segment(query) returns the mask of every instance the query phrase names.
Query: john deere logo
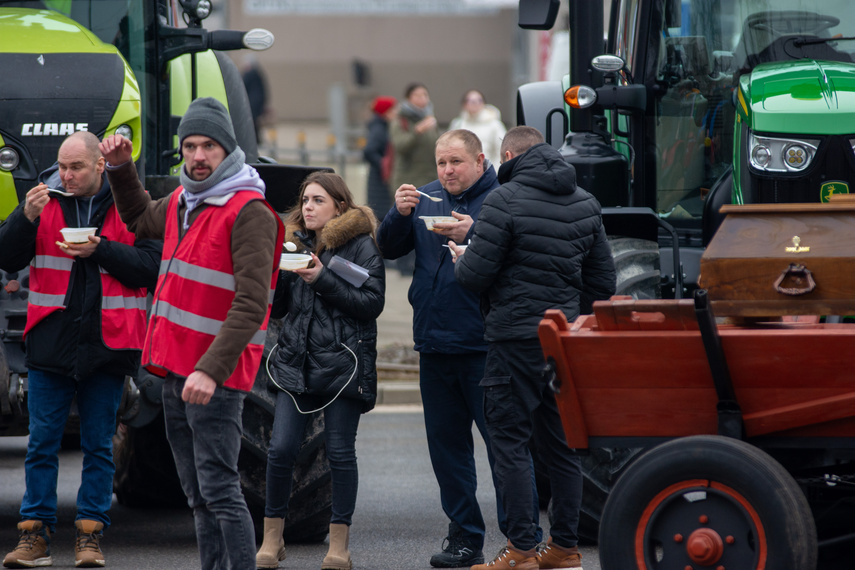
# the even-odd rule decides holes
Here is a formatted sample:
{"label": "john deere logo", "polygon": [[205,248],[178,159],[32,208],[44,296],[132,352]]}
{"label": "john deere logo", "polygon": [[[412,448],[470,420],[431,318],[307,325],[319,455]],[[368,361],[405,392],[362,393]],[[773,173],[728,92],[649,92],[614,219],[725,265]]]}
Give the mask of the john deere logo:
{"label": "john deere logo", "polygon": [[841,181],[831,181],[823,184],[822,183],[820,192],[821,202],[826,203],[828,202],[831,195],[836,194],[849,194],[849,190],[848,183]]}

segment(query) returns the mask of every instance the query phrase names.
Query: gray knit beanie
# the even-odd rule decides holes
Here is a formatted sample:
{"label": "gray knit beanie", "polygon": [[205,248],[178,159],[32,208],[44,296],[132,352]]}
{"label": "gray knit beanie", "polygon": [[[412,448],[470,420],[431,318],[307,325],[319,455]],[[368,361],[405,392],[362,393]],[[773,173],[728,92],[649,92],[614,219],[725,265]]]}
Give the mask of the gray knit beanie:
{"label": "gray knit beanie", "polygon": [[187,136],[200,135],[208,137],[219,143],[225,150],[227,154],[231,154],[237,146],[237,142],[229,113],[222,103],[211,97],[195,99],[189,106],[178,127],[179,144],[183,146],[183,141]]}

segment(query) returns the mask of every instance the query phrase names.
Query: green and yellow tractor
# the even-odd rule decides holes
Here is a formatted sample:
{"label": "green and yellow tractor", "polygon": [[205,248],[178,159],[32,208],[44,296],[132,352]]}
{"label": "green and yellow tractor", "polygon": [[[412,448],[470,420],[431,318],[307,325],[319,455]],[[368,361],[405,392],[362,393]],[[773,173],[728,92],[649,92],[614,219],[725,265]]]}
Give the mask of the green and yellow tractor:
{"label": "green and yellow tractor", "polygon": [[[147,189],[157,198],[176,188],[181,161],[176,133],[181,116],[195,97],[216,97],[228,107],[240,146],[268,184],[268,200],[281,213],[293,204],[300,181],[312,168],[277,165],[258,156],[256,135],[245,88],[237,68],[224,51],[242,49],[268,49],[274,38],[267,30],[238,31],[205,29],[201,22],[212,12],[211,0],[0,0],[0,68],[5,76],[0,86],[0,220],[4,219],[36,184],[39,173],[53,164],[63,138],[83,129],[101,137],[117,133],[133,141],[134,159]],[[186,505],[162,428],[160,391],[162,380],[143,371],[129,382],[115,449],[117,469],[114,488],[120,502],[131,506]],[[25,271],[0,275],[0,436],[27,434],[27,375],[23,337],[27,309],[28,275]],[[322,442],[323,424],[316,420],[307,438],[295,477],[294,512],[287,535],[294,540],[324,540],[330,512],[330,479]],[[261,518],[264,496],[267,439],[273,416],[273,402],[263,369],[244,409],[244,435],[240,466],[245,494],[255,516]],[[73,413],[66,436],[74,442]],[[275,342],[276,323],[272,323],[270,345]]]}

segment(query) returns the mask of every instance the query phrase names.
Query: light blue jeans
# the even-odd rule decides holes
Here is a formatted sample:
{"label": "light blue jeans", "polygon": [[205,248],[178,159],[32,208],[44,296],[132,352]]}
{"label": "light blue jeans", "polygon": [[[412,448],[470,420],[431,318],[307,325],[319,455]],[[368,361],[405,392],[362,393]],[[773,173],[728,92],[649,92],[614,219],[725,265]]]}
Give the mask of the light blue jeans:
{"label": "light blue jeans", "polygon": [[242,426],[241,419],[245,392],[217,387],[208,405],[188,404],[180,399],[186,378],[168,374],[163,389],[163,400],[167,438],[170,444],[183,490],[194,513],[197,542],[203,570],[243,570],[256,568],[254,526],[242,493],[237,465],[241,444]]}
{"label": "light blue jeans", "polygon": [[112,503],[114,466],[112,451],[112,437],[115,433],[117,412],[123,389],[124,377],[120,375],[96,374],[78,381],[71,377],[38,370],[29,370],[28,381],[29,440],[25,465],[26,489],[20,509],[21,520],[40,520],[54,532],[56,524],[58,464],[58,452],[71,405],[75,395],[80,418],[81,446],[83,453],[83,466],[77,500],[77,519],[101,521],[106,528],[111,523],[107,513]]}

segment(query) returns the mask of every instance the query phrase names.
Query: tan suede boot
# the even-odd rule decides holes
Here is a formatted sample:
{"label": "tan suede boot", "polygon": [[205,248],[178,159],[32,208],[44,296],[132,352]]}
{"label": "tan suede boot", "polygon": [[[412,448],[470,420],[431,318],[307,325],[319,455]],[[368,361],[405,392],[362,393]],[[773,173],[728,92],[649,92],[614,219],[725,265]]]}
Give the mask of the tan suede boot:
{"label": "tan suede boot", "polygon": [[322,563],[321,570],[352,570],[352,563],[349,550],[349,526],[344,524],[330,524],[329,541],[329,549],[327,554]]}
{"label": "tan suede boot", "polygon": [[79,519],[75,521],[76,533],[76,542],[75,549],[76,555],[75,566],[83,568],[105,567],[105,559],[100,547],[100,540],[104,526],[102,522],[91,520]]}
{"label": "tan suede boot", "polygon": [[278,568],[279,562],[286,558],[286,553],[283,536],[284,518],[268,518],[264,517],[264,529],[263,542],[257,553],[256,562],[257,568]]}
{"label": "tan suede boot", "polygon": [[42,521],[32,520],[18,522],[17,527],[20,533],[20,537],[17,547],[4,558],[3,566],[7,568],[24,568],[48,566],[52,566],[52,559],[50,551],[50,529],[44,525]]}

